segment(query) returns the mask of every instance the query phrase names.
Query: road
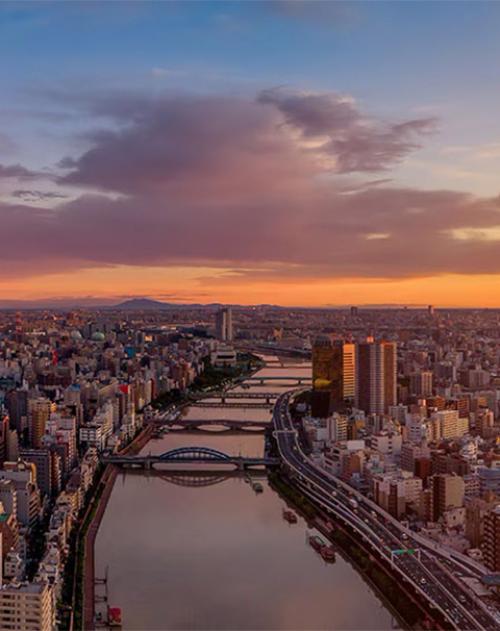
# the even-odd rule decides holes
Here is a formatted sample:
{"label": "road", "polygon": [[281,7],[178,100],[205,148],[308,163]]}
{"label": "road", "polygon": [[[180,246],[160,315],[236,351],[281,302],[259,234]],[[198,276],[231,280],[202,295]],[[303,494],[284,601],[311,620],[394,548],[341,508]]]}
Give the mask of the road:
{"label": "road", "polygon": [[294,391],[283,394],[277,401],[273,413],[274,434],[281,458],[287,466],[299,488],[316,503],[356,531],[362,539],[390,563],[396,574],[411,585],[417,593],[427,601],[430,609],[438,610],[453,628],[461,630],[486,630],[499,628],[499,623],[487,607],[460,578],[467,576],[477,578],[484,573],[483,567],[464,556],[444,548],[404,527],[376,504],[316,464],[306,455],[301,446],[298,433],[289,414],[289,404]]}

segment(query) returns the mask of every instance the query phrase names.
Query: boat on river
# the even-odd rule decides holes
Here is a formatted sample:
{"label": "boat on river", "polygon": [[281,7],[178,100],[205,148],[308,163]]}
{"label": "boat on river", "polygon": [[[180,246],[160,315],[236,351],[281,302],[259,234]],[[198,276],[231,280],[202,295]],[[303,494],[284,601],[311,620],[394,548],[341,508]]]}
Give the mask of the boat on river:
{"label": "boat on river", "polygon": [[311,535],[308,540],[310,545],[315,551],[320,552],[321,550],[325,545],[324,541],[318,536],[316,535]]}
{"label": "boat on river", "polygon": [[107,623],[109,627],[116,628],[122,628],[122,613],[121,608],[117,607],[112,607],[108,606],[107,611]]}
{"label": "boat on river", "polygon": [[293,524],[297,523],[298,519],[296,514],[292,511],[288,509],[284,509],[283,512],[283,517],[288,523]]}
{"label": "boat on river", "polygon": [[331,546],[325,545],[320,549],[320,553],[324,561],[329,562],[334,562],[336,557],[335,554],[334,548]]}

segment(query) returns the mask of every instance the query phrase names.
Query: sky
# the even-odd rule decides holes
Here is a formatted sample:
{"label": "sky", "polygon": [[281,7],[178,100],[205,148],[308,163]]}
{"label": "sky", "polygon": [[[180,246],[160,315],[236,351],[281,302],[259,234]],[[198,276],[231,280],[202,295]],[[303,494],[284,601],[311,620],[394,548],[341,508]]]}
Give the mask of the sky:
{"label": "sky", "polygon": [[212,302],[316,306],[379,304],[500,307],[500,3],[490,2],[269,2],[0,2],[0,306],[35,301],[98,304],[138,296],[179,303]]}

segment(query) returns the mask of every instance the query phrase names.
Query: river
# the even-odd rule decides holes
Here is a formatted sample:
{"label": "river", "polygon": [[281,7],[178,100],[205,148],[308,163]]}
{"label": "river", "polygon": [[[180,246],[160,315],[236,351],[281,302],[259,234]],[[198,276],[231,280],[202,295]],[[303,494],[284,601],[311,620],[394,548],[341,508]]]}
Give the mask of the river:
{"label": "river", "polygon": [[[263,493],[257,495],[243,478],[220,476],[221,480],[177,475],[164,471],[151,473],[129,472],[119,473],[100,527],[96,543],[96,577],[102,576],[108,568],[109,605],[121,606],[123,614],[123,628],[146,631],[173,629],[227,630],[300,629],[384,630],[394,628],[395,621],[372,589],[339,553],[334,564],[326,564],[307,542],[308,528],[300,516],[297,524],[290,525],[282,517],[284,502],[262,476]],[[263,434],[211,433],[170,433],[147,444],[142,453],[160,454],[175,447],[193,445],[213,447],[229,454],[263,455]],[[190,408],[184,411],[188,418],[270,419],[269,410],[232,408]],[[257,375],[310,375],[310,365],[304,364],[304,368],[263,369]],[[280,385],[253,386],[249,392],[277,391],[290,386]]]}

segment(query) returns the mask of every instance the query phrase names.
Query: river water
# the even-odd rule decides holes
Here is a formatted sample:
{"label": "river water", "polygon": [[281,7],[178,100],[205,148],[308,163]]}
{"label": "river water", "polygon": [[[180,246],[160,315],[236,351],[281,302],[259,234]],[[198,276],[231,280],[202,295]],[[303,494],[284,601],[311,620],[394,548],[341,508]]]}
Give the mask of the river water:
{"label": "river water", "polygon": [[[151,473],[130,471],[119,474],[100,527],[96,543],[96,576],[102,576],[108,568],[109,604],[122,607],[124,629],[151,631],[172,629],[229,630],[300,629],[381,630],[394,628],[394,620],[368,584],[338,553],[335,564],[326,564],[307,542],[308,528],[300,516],[297,524],[290,525],[283,518],[284,501],[268,485],[265,476],[260,479],[265,491],[257,495],[242,477],[203,478],[163,471]],[[160,454],[179,446],[209,446],[230,454],[263,455],[263,434],[214,433],[170,433],[147,444],[142,452]],[[184,414],[191,419],[271,419],[268,409],[216,408],[188,408]],[[303,368],[263,369],[258,375],[310,375],[310,365]],[[280,391],[291,385],[252,386],[247,392]]]}

